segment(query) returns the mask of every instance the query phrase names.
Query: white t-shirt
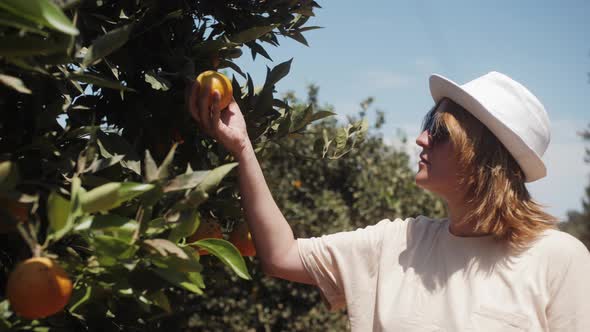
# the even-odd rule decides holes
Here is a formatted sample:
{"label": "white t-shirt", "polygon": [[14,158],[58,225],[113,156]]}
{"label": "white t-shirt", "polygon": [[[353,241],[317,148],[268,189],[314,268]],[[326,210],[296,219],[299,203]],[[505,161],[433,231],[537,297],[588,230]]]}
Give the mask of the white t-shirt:
{"label": "white t-shirt", "polygon": [[356,331],[573,331],[590,331],[590,254],[582,243],[568,234],[557,230],[548,230],[528,249],[517,255],[509,255],[506,248],[491,237],[458,237],[449,232],[447,219],[439,220],[421,216],[414,218],[390,220],[386,219],[366,228],[306,239],[298,239],[299,253],[305,267],[320,288],[325,302],[332,311],[347,306],[351,330]]}

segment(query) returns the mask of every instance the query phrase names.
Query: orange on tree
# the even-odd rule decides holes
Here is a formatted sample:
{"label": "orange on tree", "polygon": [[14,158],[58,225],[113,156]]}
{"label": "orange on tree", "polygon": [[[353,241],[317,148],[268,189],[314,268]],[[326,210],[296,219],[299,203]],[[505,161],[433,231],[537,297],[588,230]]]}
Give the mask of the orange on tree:
{"label": "orange on tree", "polygon": [[[222,239],[223,237],[221,227],[218,223],[211,219],[203,219],[199,227],[191,236],[187,238],[187,243],[191,243],[200,240],[210,238],[215,238]],[[210,253],[206,250],[202,249],[198,250],[199,255],[206,255]]]}
{"label": "orange on tree", "polygon": [[66,273],[59,265],[48,258],[44,257],[35,257],[26,260],[18,264],[9,276],[6,287],[6,294],[13,311],[23,318],[30,319],[36,319],[46,317],[54,314],[60,311],[65,307],[69,300],[72,292],[72,283]]}
{"label": "orange on tree", "polygon": [[237,247],[240,252],[242,256],[256,256],[256,251],[251,234],[246,223],[243,222],[234,227],[234,228],[230,234],[229,241]]}
{"label": "orange on tree", "polygon": [[219,91],[220,95],[219,105],[221,109],[225,109],[228,106],[232,99],[233,94],[233,90],[231,82],[226,76],[216,71],[212,70],[208,70],[199,74],[196,80],[199,84],[197,95],[199,96],[206,91],[209,91],[208,101],[208,105],[212,105],[213,91]]}

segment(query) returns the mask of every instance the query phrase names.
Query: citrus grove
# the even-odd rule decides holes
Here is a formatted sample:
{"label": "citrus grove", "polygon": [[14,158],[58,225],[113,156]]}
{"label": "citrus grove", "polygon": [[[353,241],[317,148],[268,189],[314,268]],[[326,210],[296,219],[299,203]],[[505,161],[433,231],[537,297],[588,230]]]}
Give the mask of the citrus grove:
{"label": "citrus grove", "polygon": [[[0,3],[0,183],[0,289],[4,300],[0,303],[0,328],[10,330],[59,329],[75,331],[180,330],[187,327],[188,302],[206,294],[206,271],[225,265],[227,270],[215,278],[228,279],[234,276],[246,281],[253,277],[244,256],[253,254],[247,233],[241,230],[242,218],[235,171],[236,162],[211,138],[200,131],[186,110],[186,99],[195,80],[220,92],[222,104],[233,97],[245,114],[249,132],[258,152],[276,141],[286,141],[304,133],[309,124],[334,113],[294,108],[274,94],[276,84],[289,73],[292,60],[282,59],[267,70],[266,77],[253,78],[233,61],[244,55],[270,59],[268,47],[279,47],[285,39],[307,44],[304,33],[317,28],[306,23],[320,5],[310,0],[268,1],[122,1],[108,0],[66,1],[39,0],[33,1],[5,0]],[[354,137],[363,130],[361,122],[348,129],[344,145],[326,146],[337,137],[327,137],[325,145],[333,156],[350,148]],[[215,223],[216,232],[199,237],[200,223]],[[38,301],[28,293],[44,294]],[[324,145],[325,137],[316,137]]]}
{"label": "citrus grove", "polygon": [[[236,178],[236,161],[213,139],[198,129],[187,110],[188,92],[196,82],[219,92],[222,106],[233,97],[243,112],[256,152],[265,160],[270,178],[275,179],[277,197],[301,236],[318,235],[318,231],[342,230],[343,221],[357,220],[354,225],[381,214],[365,207],[378,198],[389,211],[406,212],[404,203],[385,198],[391,189],[366,184],[365,173],[347,178],[337,174],[353,174],[361,157],[345,159],[363,144],[369,126],[362,116],[343,125],[323,121],[336,113],[320,106],[312,99],[304,103],[276,93],[276,86],[290,71],[293,59],[274,59],[265,76],[253,78],[234,61],[242,55],[272,60],[269,50],[288,40],[308,45],[304,34],[319,27],[307,24],[320,6],[313,0],[202,0],[130,1],[108,0],[4,0],[0,2],[0,316],[0,331],[183,331],[195,328],[205,330],[285,329],[323,328],[335,319],[312,313],[320,302],[314,290],[269,281],[261,275],[249,233],[244,222]],[[396,167],[396,188],[422,199],[420,207],[433,206],[431,197],[416,195],[409,189],[405,167]],[[284,304],[287,293],[305,299],[302,306]],[[325,183],[346,185],[346,191],[328,190]],[[305,150],[305,164],[291,157]],[[352,202],[363,218],[348,213]],[[398,155],[388,161],[405,163]],[[328,221],[319,228],[315,220]]]}

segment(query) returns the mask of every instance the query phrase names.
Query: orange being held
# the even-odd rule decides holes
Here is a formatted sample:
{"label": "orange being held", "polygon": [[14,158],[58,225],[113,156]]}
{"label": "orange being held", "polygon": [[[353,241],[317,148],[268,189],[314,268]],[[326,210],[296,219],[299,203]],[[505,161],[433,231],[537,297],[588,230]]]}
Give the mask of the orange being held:
{"label": "orange being held", "polygon": [[216,71],[210,70],[200,73],[196,79],[199,84],[197,92],[197,95],[200,96],[205,93],[209,92],[207,105],[211,105],[213,101],[213,95],[214,91],[218,91],[220,95],[219,105],[220,109],[224,109],[228,106],[232,99],[233,94],[233,90],[231,82],[226,76]]}

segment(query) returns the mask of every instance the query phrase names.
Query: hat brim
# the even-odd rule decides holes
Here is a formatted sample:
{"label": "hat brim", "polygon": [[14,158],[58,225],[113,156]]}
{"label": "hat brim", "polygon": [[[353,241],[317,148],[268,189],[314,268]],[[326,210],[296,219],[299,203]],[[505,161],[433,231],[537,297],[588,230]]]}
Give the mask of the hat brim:
{"label": "hat brim", "polygon": [[525,174],[525,182],[532,182],[546,176],[546,168],[540,157],[515,133],[500,121],[483,105],[474,97],[466,91],[458,84],[451,80],[440,75],[434,74],[430,76],[429,82],[430,90],[433,100],[437,103],[442,99],[446,97],[450,99],[462,107],[473,115],[487,127],[500,141],[512,155],[523,170]]}

